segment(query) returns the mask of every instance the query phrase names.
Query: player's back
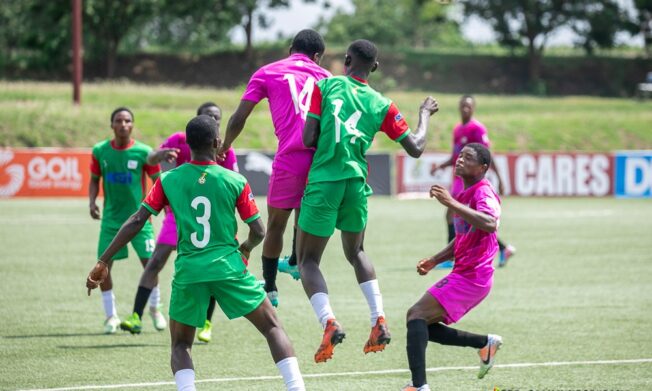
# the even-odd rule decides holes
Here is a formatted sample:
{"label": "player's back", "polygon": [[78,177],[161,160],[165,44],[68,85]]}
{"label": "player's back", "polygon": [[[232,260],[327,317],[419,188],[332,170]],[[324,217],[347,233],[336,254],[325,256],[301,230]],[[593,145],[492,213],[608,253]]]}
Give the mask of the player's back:
{"label": "player's back", "polygon": [[191,161],[161,175],[161,184],[176,219],[178,230],[178,257],[175,263],[175,280],[188,282],[211,281],[228,278],[240,270],[234,270],[230,262],[225,259],[237,252],[238,244],[236,239],[237,223],[234,212],[238,199],[247,185],[246,179],[242,175],[226,169],[213,162],[204,164]]}
{"label": "player's back", "polygon": [[473,118],[467,123],[460,123],[455,126],[453,133],[453,153],[454,161],[456,161],[464,146],[470,143],[480,143],[488,148],[491,146],[486,127],[479,121]]}
{"label": "player's back", "polygon": [[301,136],[315,82],[330,76],[330,73],[311,60],[307,55],[296,53],[286,58],[264,66],[254,73],[242,99],[258,102],[264,98],[268,98],[275,134],[278,139],[278,147],[277,154],[282,155],[294,152],[301,152],[307,150],[302,142]]}

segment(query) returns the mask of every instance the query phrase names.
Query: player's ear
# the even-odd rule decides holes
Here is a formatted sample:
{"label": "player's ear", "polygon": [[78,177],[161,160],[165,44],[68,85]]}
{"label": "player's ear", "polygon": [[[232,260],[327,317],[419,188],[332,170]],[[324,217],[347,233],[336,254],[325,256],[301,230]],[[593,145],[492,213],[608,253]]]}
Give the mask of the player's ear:
{"label": "player's ear", "polygon": [[370,71],[371,72],[373,73],[374,72],[378,69],[379,65],[379,63],[377,60],[372,67]]}
{"label": "player's ear", "polygon": [[346,56],[345,54],[345,58],[344,65],[347,67],[351,65],[352,60],[351,56],[347,54]]}
{"label": "player's ear", "polygon": [[320,63],[322,54],[318,53],[314,53],[311,59],[314,62],[319,65]]}

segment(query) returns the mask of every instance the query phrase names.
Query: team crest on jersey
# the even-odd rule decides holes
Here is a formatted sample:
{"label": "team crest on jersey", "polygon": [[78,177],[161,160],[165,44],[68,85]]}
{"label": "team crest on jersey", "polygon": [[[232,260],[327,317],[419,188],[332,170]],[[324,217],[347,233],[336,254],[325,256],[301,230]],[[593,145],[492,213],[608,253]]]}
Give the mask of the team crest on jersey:
{"label": "team crest on jersey", "polygon": [[401,113],[399,112],[400,113],[396,114],[395,119],[394,117],[396,123],[397,122],[398,122],[403,119],[403,117]]}
{"label": "team crest on jersey", "polygon": [[138,161],[134,160],[128,160],[127,165],[128,169],[130,169],[134,170],[138,168]]}
{"label": "team crest on jersey", "polygon": [[198,180],[198,183],[203,185],[204,183],[205,185],[206,180],[205,178],[207,174],[205,171]]}

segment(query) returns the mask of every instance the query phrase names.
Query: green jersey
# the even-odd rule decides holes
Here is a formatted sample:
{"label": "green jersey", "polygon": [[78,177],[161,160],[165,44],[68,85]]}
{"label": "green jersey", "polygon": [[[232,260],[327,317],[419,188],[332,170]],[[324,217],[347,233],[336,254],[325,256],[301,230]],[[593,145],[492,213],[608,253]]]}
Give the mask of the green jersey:
{"label": "green jersey", "polygon": [[378,131],[384,131],[392,140],[399,141],[409,134],[410,129],[395,104],[368,85],[366,81],[349,76],[337,76],[318,81],[312,95],[309,116],[320,121],[320,132],[314,157],[308,177],[308,183],[341,180],[358,177],[366,179],[368,172],[366,153]]}
{"label": "green jersey", "polygon": [[190,283],[225,280],[241,276],[245,269],[245,265],[241,257],[232,255],[237,254],[239,245],[236,237],[238,225],[233,211],[237,209],[242,220],[248,223],[260,217],[253,195],[246,180],[242,175],[222,167],[213,162],[191,162],[163,173],[150,192],[142,205],[155,215],[166,205],[170,205],[176,220],[178,240],[177,250],[178,254],[175,263],[175,281],[181,283]]}
{"label": "green jersey", "polygon": [[160,165],[151,166],[146,164],[148,154],[152,150],[149,146],[134,140],[124,148],[117,148],[113,140],[105,140],[95,145],[92,150],[91,173],[94,178],[101,178],[104,195],[104,203],[102,217],[102,228],[119,229],[130,216],[137,211],[145,195],[146,183],[146,174],[154,179],[160,174]]}

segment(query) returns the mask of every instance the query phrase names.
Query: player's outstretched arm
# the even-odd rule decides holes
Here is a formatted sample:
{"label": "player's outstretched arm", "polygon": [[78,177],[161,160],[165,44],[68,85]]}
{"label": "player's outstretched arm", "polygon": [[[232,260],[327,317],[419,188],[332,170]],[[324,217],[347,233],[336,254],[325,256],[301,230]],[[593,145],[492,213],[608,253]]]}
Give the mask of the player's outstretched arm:
{"label": "player's outstretched arm", "polygon": [[453,240],[442,250],[438,253],[429,258],[423,259],[417,263],[417,271],[421,276],[426,274],[439,263],[452,259],[454,255],[454,245],[455,241]]}
{"label": "player's outstretched arm", "polygon": [[108,274],[108,263],[111,259],[119,250],[130,242],[141,230],[151,215],[151,212],[142,205],[139,210],[131,216],[122,226],[108,247],[100,257],[97,263],[88,275],[86,283],[89,296],[91,290],[97,288],[103,280]]}
{"label": "player's outstretched arm", "polygon": [[438,103],[433,97],[428,96],[421,105],[419,111],[419,120],[416,132],[411,133],[400,141],[402,146],[409,156],[416,158],[420,157],[425,149],[428,125],[430,117],[439,110]]}
{"label": "player's outstretched arm", "polygon": [[303,145],[309,148],[317,146],[317,142],[320,134],[320,120],[310,116],[306,118],[302,136]]}
{"label": "player's outstretched arm", "polygon": [[147,159],[147,164],[153,166],[159,164],[163,161],[166,161],[170,163],[175,162],[178,156],[180,150],[176,148],[160,148],[160,149],[149,152]]}
{"label": "player's outstretched arm", "polygon": [[265,228],[261,218],[258,218],[248,223],[249,229],[249,233],[248,237],[244,242],[240,244],[239,250],[245,257],[245,258],[249,259],[251,251],[259,244],[261,243],[265,236]]}
{"label": "player's outstretched arm", "polygon": [[91,176],[89,187],[89,208],[91,217],[96,220],[100,220],[100,210],[96,203],[97,198],[99,193],[99,178],[97,177]]}
{"label": "player's outstretched arm", "polygon": [[453,213],[458,215],[473,227],[491,233],[497,231],[498,222],[496,218],[490,215],[470,208],[454,199],[450,194],[446,188],[440,185],[435,185],[431,187],[430,194],[430,198],[436,198],[443,205],[449,208]]}
{"label": "player's outstretched arm", "polygon": [[232,144],[242,131],[250,114],[256,105],[255,102],[247,100],[241,100],[239,105],[236,110],[229,119],[226,132],[222,143],[217,154],[223,157],[232,145]]}

